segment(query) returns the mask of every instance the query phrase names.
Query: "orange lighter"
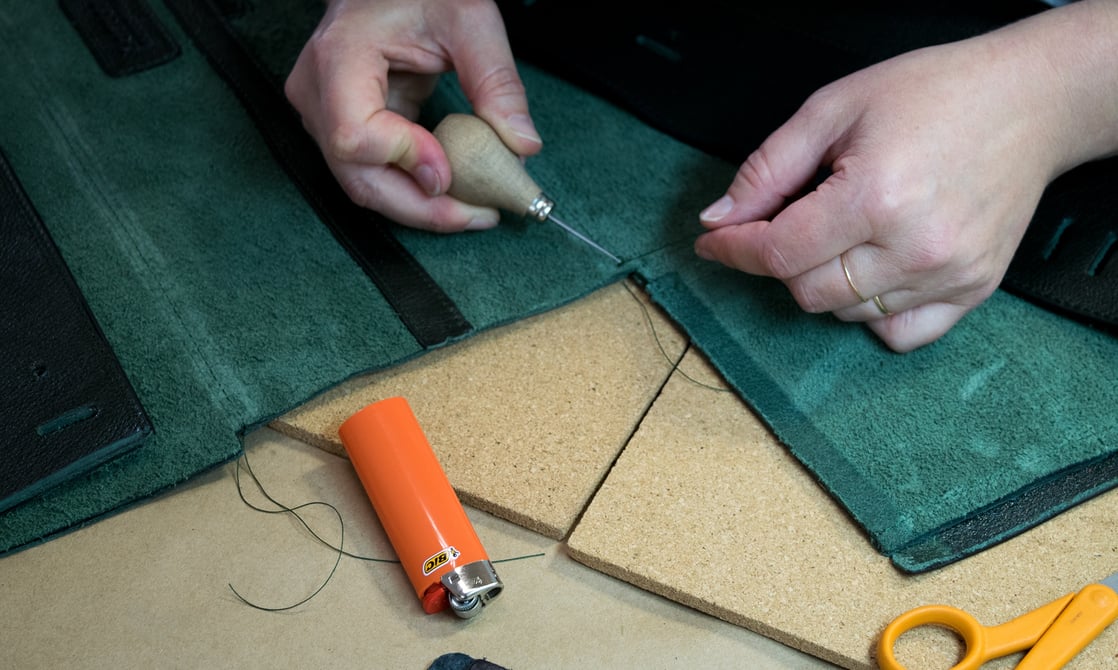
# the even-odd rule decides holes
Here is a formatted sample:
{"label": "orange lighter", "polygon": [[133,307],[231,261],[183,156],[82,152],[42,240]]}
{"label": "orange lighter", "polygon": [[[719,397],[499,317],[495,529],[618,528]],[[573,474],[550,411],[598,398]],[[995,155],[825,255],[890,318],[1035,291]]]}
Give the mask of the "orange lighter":
{"label": "orange lighter", "polygon": [[393,397],[370,404],[346,420],[340,427],[339,432],[343,445],[404,568],[426,612],[430,614],[450,607],[459,617],[470,618],[500,593],[503,587],[473,527],[407,401],[401,397]]}

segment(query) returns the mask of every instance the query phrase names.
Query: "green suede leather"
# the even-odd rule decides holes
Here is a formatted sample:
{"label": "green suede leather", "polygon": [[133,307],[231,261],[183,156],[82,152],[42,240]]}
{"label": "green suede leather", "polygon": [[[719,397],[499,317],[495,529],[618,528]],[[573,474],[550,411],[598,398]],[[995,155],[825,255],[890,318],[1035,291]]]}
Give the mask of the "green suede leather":
{"label": "green suede leather", "polygon": [[[477,332],[566,304],[634,273],[779,437],[864,528],[875,546],[907,571],[923,571],[981,550],[1118,483],[1118,476],[1059,491],[1016,525],[945,542],[944,535],[997,502],[1029,494],[1039,484],[1118,453],[1118,385],[1114,385],[1118,341],[1000,292],[938,342],[908,355],[892,354],[861,326],[801,312],[778,282],[735,273],[693,256],[698,211],[721,194],[736,168],[655,132],[614,107],[526,64],[521,70],[546,150],[526,166],[558,204],[555,212],[626,261],[620,268],[552,226],[509,219],[492,231],[444,236],[399,227],[397,237],[453,299]],[[339,246],[274,161],[249,119],[160,2],[151,3],[182,48],[180,58],[152,70],[114,80],[104,76],[54,3],[8,3],[0,11],[0,142],[49,227],[153,421],[156,434],[138,450],[0,516],[0,552],[17,550],[135,504],[239,455],[242,434],[358,373],[392,366],[424,353],[368,278]],[[310,9],[286,14],[272,2],[258,8],[234,23],[278,80],[317,16]],[[425,112],[426,123],[468,107],[452,76],[446,76]]]}

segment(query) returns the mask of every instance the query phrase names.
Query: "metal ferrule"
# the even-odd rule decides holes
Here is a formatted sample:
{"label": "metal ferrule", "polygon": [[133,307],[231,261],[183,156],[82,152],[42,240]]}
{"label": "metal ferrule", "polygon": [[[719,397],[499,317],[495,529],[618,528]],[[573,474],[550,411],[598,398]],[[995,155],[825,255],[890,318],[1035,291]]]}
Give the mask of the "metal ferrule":
{"label": "metal ferrule", "polygon": [[529,205],[526,214],[527,217],[535,219],[542,222],[547,220],[555,204],[546,194],[540,193]]}
{"label": "metal ferrule", "polygon": [[503,585],[489,560],[481,560],[457,567],[442,576],[440,580],[448,592],[448,598],[452,610],[461,618],[470,618],[474,616],[503,590]]}

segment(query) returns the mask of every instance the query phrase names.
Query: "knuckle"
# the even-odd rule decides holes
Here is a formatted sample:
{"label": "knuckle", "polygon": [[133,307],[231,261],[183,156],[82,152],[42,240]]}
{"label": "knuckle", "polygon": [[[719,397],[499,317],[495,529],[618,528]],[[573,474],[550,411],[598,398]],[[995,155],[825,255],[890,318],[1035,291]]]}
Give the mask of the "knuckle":
{"label": "knuckle", "polygon": [[378,210],[381,202],[381,190],[375,182],[370,182],[357,176],[344,176],[338,180],[339,184],[348,197],[356,204],[367,209]]}
{"label": "knuckle", "polygon": [[353,162],[360,152],[362,143],[362,129],[355,127],[350,124],[341,124],[331,129],[328,133],[324,148],[329,157],[336,161],[344,163]]}
{"label": "knuckle", "polygon": [[348,197],[360,207],[378,212],[403,225],[442,234],[457,232],[463,228],[464,224],[456,223],[451,209],[437,206],[439,199],[427,202],[427,206],[406,205],[398,197],[394,197],[393,190],[384,181],[357,174],[353,174],[339,177],[338,182]]}
{"label": "knuckle", "polygon": [[950,273],[960,278],[977,270],[976,264],[966,257],[970,255],[966,241],[962,238],[963,232],[958,225],[928,220],[919,230],[912,233],[906,241],[902,251],[904,262],[912,272],[917,274],[938,273]]}
{"label": "knuckle", "polygon": [[395,115],[381,109],[367,119],[356,121],[339,121],[326,131],[324,151],[332,161],[342,164],[383,165],[394,164],[409,168],[417,158],[417,148],[413,137]]}
{"label": "knuckle", "polygon": [[336,24],[332,23],[327,25],[320,25],[306,42],[299,56],[298,61],[304,61],[315,70],[316,74],[321,77],[336,59],[340,49],[345,45],[345,34]]}
{"label": "knuckle", "polygon": [[782,280],[789,280],[797,274],[793,269],[791,264],[785,255],[770,238],[765,238],[759,251],[759,259],[763,268],[769,275]]}
{"label": "knuckle", "polygon": [[883,343],[890,349],[896,353],[907,353],[917,348],[924,343],[915,341],[906,336],[900,336],[890,333],[886,333],[879,336]]}
{"label": "knuckle", "polygon": [[[950,270],[954,260],[949,246],[937,238],[926,238],[913,246],[907,254],[907,261],[913,272],[919,274]],[[961,277],[971,273],[973,268],[966,264],[961,264],[954,273]]]}
{"label": "knuckle", "polygon": [[914,203],[920,201],[920,196],[914,192],[913,186],[897,176],[898,172],[886,167],[881,167],[865,175],[865,198],[862,203],[869,221],[891,225],[904,220],[911,215],[915,207]]}
{"label": "knuckle", "polygon": [[484,74],[478,83],[477,89],[480,94],[484,96],[500,97],[523,96],[526,92],[523,84],[515,68],[507,65],[498,65]]}
{"label": "knuckle", "polygon": [[895,319],[881,321],[875,331],[878,336],[886,346],[896,353],[908,353],[938,339],[951,327],[951,323],[922,323],[910,313],[906,313]]}
{"label": "knuckle", "polygon": [[816,89],[809,95],[801,106],[800,112],[809,115],[816,116],[825,114],[834,108],[838,102],[843,88],[843,81],[839,79],[830,82]]}
{"label": "knuckle", "polygon": [[767,192],[775,181],[772,167],[773,163],[770,154],[771,150],[768,145],[764,143],[750,154],[740,166],[737,171],[735,181],[742,182],[755,191],[760,192]]}
{"label": "knuckle", "polygon": [[807,97],[796,112],[796,116],[813,127],[824,128],[831,132],[835,130],[834,119],[842,118],[851,101],[845,81],[841,79],[818,88]]}
{"label": "knuckle", "polygon": [[794,299],[801,309],[809,313],[821,313],[827,311],[825,300],[824,296],[814,287],[809,282],[794,280],[790,280],[785,283]]}
{"label": "knuckle", "polygon": [[302,99],[302,81],[297,66],[287,77],[284,83],[283,91],[286,99],[298,110]]}

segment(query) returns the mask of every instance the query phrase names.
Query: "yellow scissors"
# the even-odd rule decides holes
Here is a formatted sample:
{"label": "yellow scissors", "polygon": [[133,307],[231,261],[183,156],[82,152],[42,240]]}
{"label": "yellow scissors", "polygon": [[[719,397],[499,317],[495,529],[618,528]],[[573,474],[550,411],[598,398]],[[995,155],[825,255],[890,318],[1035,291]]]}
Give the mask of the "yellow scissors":
{"label": "yellow scissors", "polygon": [[938,625],[952,629],[961,636],[966,646],[965,657],[950,670],[976,670],[987,661],[1013,653],[1030,649],[1015,670],[1056,670],[1061,668],[1118,617],[1118,572],[1100,582],[1089,584],[1077,593],[1072,593],[996,627],[985,627],[968,613],[952,606],[930,605],[916,608],[900,615],[887,626],[879,640],[877,657],[881,670],[906,670],[894,657],[894,645],[902,633],[924,625]]}

